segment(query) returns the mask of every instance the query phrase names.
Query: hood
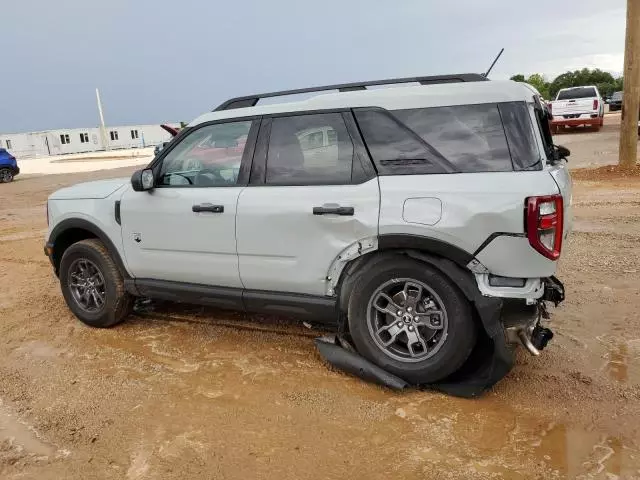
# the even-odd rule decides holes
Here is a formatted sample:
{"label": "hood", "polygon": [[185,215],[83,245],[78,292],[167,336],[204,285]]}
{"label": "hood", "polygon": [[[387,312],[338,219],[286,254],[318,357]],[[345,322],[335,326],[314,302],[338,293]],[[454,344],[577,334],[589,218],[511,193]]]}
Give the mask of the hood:
{"label": "hood", "polygon": [[100,199],[105,198],[112,194],[125,185],[129,183],[129,178],[114,179],[94,181],[82,183],[55,191],[48,199],[52,200],[95,199]]}

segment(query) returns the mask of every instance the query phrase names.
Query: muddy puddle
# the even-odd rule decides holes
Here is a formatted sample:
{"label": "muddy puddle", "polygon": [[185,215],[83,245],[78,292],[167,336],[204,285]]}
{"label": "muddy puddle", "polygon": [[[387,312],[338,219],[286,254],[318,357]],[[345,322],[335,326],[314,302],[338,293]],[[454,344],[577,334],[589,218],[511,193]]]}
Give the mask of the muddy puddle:
{"label": "muddy puddle", "polygon": [[[596,427],[544,420],[529,406],[515,408],[491,392],[476,400],[465,400],[429,392],[394,393],[328,369],[315,352],[311,338],[323,333],[271,318],[251,323],[239,315],[204,309],[197,310],[169,304],[137,317],[118,329],[99,331],[91,358],[82,362],[89,371],[143,381],[159,394],[158,383],[162,383],[162,395],[139,401],[133,408],[147,428],[155,423],[155,411],[164,398],[171,398],[174,406],[188,405],[188,412],[180,412],[180,422],[220,424],[220,419],[212,412],[230,410],[238,415],[259,412],[262,420],[251,414],[242,431],[230,433],[223,424],[226,437],[232,444],[251,437],[253,448],[260,452],[269,451],[271,460],[285,462],[293,445],[345,446],[343,439],[374,448],[378,457],[415,474],[431,470],[463,472],[471,477],[483,475],[507,478],[527,478],[534,471],[546,478],[637,478],[640,461],[638,447],[629,440],[607,434]],[[606,373],[620,383],[629,381],[629,350],[626,344],[612,344],[612,350],[605,355]],[[193,442],[203,448],[217,444],[220,432],[200,431],[190,433]],[[312,430],[290,435],[289,428],[301,422],[322,425],[327,438],[318,440]],[[160,453],[150,446],[145,454],[144,471],[152,471]],[[141,456],[136,456],[131,468],[141,469]],[[172,422],[177,413],[164,413],[164,421]],[[546,402],[532,395],[530,403]],[[51,352],[38,344],[37,352]],[[393,446],[403,444],[401,453]]]}
{"label": "muddy puddle", "polygon": [[312,342],[326,331],[287,320],[169,304],[137,314],[111,330],[88,329],[72,317],[60,294],[59,286],[42,251],[42,232],[46,227],[44,202],[53,189],[83,180],[112,176],[109,172],[87,174],[24,179],[0,189],[2,253],[0,263],[0,479],[162,480],[205,479],[435,479],[640,479],[640,284],[640,226],[636,211],[640,201],[640,183],[574,185],[576,232],[567,239],[558,275],[567,287],[567,301],[553,313],[551,327],[557,335],[539,358],[519,353],[514,370],[490,391],[472,401],[430,392],[391,392],[327,368]]}
{"label": "muddy puddle", "polygon": [[[34,429],[20,420],[16,414],[0,400],[0,456],[3,450],[13,450],[19,454],[38,457],[42,460],[46,460],[53,457],[59,453],[57,448],[40,438]],[[0,462],[0,472],[2,466]]]}

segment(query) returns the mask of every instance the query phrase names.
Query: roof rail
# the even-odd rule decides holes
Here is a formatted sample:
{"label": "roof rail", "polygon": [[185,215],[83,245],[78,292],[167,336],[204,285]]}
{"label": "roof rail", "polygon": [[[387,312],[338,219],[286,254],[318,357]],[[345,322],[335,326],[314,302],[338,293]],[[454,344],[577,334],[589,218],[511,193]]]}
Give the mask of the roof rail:
{"label": "roof rail", "polygon": [[232,98],[219,105],[214,111],[219,111],[240,108],[252,107],[256,105],[260,99],[282,96],[308,93],[335,90],[342,92],[365,90],[370,86],[398,84],[403,83],[419,83],[423,85],[466,82],[486,81],[489,79],[482,74],[472,73],[465,73],[461,74],[453,74],[433,76],[410,77],[351,83],[339,84],[273,92]]}

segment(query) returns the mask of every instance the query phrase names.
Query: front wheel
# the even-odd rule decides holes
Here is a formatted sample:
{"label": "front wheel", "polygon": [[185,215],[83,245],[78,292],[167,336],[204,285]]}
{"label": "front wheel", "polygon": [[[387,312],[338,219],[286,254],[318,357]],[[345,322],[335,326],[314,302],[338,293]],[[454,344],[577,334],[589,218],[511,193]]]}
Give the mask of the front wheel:
{"label": "front wheel", "polygon": [[349,303],[348,314],[349,329],[356,348],[364,357],[386,370],[414,384],[431,383],[442,379],[458,370],[468,358],[476,342],[477,333],[469,302],[454,284],[442,273],[429,265],[401,256],[393,256],[385,260],[377,262],[360,274]]}
{"label": "front wheel", "polygon": [[101,328],[110,327],[122,321],[130,312],[132,305],[132,297],[126,292],[122,275],[103,243],[96,239],[86,239],[72,245],[64,252],[60,266],[59,275],[62,292],[67,304],[76,317],[89,326]]}
{"label": "front wheel", "polygon": [[0,183],[9,183],[13,180],[14,176],[12,171],[8,168],[4,168],[0,169]]}

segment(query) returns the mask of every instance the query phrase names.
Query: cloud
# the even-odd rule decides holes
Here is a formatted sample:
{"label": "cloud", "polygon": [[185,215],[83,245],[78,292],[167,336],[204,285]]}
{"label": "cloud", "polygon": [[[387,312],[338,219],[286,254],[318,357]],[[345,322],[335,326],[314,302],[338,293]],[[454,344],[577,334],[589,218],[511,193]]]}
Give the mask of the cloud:
{"label": "cloud", "polygon": [[519,0],[450,0],[446,1],[408,0],[383,1],[327,0],[316,4],[297,0],[236,0],[232,2],[184,0],[178,3],[170,0],[115,0],[99,3],[82,0],[24,0],[3,4],[3,37],[11,40],[10,48],[3,50],[3,76],[0,92],[0,131],[10,132],[95,125],[98,119],[94,99],[94,88],[101,88],[107,123],[113,125],[189,120],[232,96],[322,84],[405,76],[485,71],[501,47],[507,48],[492,73],[492,78],[506,78],[517,73],[542,73],[550,77],[567,70],[585,67],[621,71],[624,46],[625,0],[538,0],[535,5]]}

